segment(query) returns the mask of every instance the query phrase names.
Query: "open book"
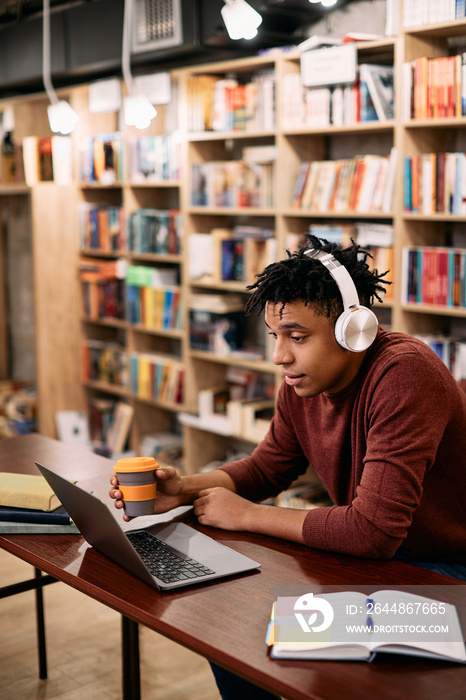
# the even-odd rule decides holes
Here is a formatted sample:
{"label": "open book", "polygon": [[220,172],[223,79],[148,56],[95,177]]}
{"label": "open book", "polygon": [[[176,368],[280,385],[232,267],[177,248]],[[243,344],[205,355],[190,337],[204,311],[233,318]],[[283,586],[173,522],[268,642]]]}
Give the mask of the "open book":
{"label": "open book", "polygon": [[266,639],[272,659],[321,659],[371,660],[376,653],[398,653],[466,663],[466,650],[456,609],[454,605],[398,590],[380,590],[368,596],[358,592],[341,592],[320,594],[315,597],[311,592],[302,596],[281,596],[274,602]]}

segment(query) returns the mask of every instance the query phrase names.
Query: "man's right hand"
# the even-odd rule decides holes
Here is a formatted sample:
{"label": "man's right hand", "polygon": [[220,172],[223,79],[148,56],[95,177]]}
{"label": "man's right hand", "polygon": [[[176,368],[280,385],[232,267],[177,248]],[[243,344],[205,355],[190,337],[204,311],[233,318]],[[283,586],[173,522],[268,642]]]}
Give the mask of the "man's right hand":
{"label": "man's right hand", "polygon": [[[182,493],[183,489],[183,480],[174,467],[169,466],[160,468],[155,471],[157,485],[157,489],[154,510],[154,514],[163,513],[184,504]],[[110,497],[115,500],[115,507],[120,510],[125,506],[122,498],[122,494],[118,487],[118,481],[117,477],[114,473],[110,480],[112,487],[109,491]],[[123,515],[123,518],[126,522],[131,520],[130,516]],[[189,503],[189,498],[184,500]]]}

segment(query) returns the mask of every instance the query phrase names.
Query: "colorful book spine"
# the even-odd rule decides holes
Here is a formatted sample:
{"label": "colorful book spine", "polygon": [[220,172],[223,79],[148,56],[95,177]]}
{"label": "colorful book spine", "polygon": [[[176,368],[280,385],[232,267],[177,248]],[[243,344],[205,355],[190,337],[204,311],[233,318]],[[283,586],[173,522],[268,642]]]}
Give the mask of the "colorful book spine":
{"label": "colorful book spine", "polygon": [[129,364],[130,370],[130,389],[132,394],[142,399],[157,402],[183,404],[183,393],[184,369],[183,364],[175,359],[154,353],[131,353]]}
{"label": "colorful book spine", "polygon": [[403,282],[402,289],[403,302],[449,307],[466,308],[466,288],[465,273],[466,250],[462,249],[442,247],[413,247],[404,249],[402,272]]}

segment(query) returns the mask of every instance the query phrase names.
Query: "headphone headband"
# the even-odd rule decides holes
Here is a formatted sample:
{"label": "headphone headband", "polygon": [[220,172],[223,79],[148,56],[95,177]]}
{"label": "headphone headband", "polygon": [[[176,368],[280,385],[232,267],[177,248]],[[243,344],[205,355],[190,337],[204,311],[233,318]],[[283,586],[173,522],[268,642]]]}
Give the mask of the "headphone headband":
{"label": "headphone headband", "polygon": [[327,269],[336,283],[342,296],[343,306],[345,311],[350,310],[351,308],[359,306],[359,297],[353,280],[346,267],[337,261],[333,255],[324,251],[315,249],[307,249],[304,254],[312,258],[320,261]]}
{"label": "headphone headband", "polygon": [[355,352],[365,351],[373,342],[377,333],[378,320],[374,313],[366,307],[360,305],[357,290],[353,280],[346,267],[337,261],[332,254],[318,249],[307,249],[304,254],[322,263],[327,269],[336,283],[342,298],[344,310],[335,323],[335,336],[338,343],[345,349]]}

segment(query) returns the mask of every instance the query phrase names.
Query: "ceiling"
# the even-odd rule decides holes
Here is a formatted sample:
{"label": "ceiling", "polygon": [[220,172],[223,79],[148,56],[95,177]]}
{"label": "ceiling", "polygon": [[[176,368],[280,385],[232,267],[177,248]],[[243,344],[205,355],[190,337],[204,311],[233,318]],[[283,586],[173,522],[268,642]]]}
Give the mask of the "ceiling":
{"label": "ceiling", "polygon": [[[308,36],[310,27],[331,10],[305,0],[247,0],[262,14],[263,20],[255,39],[234,41],[229,38],[220,13],[224,0],[179,0],[181,11],[182,37],[179,42],[167,48],[155,46],[132,52],[131,63],[135,73],[150,69],[168,70],[194,62],[201,63],[249,55],[265,48],[298,43]],[[125,0],[49,0],[51,8],[51,69],[54,85],[58,87],[121,74],[121,41]],[[42,16],[43,0],[0,0],[0,97],[26,93],[43,89],[41,69],[42,63]],[[158,3],[166,0],[140,0],[147,3],[148,17]],[[354,0],[339,0],[334,10]]]}
{"label": "ceiling", "polygon": [[[317,21],[331,11],[320,4],[312,4],[307,0],[248,0],[256,9],[263,12],[271,22],[275,18],[282,22],[285,15],[292,26],[297,26],[303,23],[311,23]],[[42,12],[43,0],[0,0],[0,25],[22,22],[30,18],[37,17]],[[50,0],[51,11],[100,1],[100,0]],[[336,9],[354,0],[338,0],[337,6],[331,9]]]}

